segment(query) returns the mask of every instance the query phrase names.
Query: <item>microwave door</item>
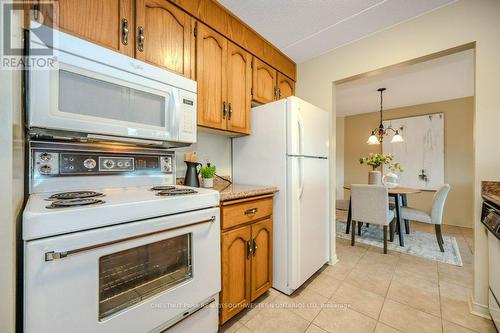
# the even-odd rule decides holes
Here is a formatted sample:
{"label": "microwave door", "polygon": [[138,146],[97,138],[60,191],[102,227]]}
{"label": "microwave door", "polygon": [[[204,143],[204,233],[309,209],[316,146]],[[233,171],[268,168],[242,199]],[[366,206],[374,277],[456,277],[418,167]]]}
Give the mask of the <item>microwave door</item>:
{"label": "microwave door", "polygon": [[[178,141],[181,104],[179,88],[136,74],[131,70],[121,69],[69,53],[53,49],[59,62],[55,68],[48,70],[33,70],[29,72],[29,127],[111,136],[166,141]],[[122,57],[124,56],[107,50],[113,56]]]}

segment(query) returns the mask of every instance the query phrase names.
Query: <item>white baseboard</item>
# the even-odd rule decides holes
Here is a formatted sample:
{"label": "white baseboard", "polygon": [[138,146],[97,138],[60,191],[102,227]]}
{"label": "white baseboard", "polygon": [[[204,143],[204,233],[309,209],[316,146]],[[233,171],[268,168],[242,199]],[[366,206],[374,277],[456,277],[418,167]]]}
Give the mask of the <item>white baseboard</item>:
{"label": "white baseboard", "polygon": [[338,258],[336,256],[335,258],[331,258],[328,262],[328,265],[332,266],[339,262]]}
{"label": "white baseboard", "polygon": [[491,320],[491,318],[489,310],[488,305],[486,305],[480,304],[475,302],[472,295],[471,295],[468,300],[469,308],[470,312],[475,315]]}

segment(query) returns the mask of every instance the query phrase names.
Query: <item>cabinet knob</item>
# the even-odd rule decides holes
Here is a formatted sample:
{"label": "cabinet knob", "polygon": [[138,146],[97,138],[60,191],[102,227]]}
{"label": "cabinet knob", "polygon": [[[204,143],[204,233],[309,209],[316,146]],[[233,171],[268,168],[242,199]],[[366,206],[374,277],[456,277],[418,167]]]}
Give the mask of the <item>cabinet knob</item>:
{"label": "cabinet knob", "polygon": [[231,103],[228,103],[228,120],[231,120],[232,112],[232,108]]}

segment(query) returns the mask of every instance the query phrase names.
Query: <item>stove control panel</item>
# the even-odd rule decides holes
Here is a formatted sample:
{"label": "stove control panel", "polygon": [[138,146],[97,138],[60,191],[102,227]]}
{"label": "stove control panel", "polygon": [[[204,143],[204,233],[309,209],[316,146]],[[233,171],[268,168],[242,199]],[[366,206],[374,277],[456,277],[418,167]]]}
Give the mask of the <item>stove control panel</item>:
{"label": "stove control panel", "polygon": [[43,152],[35,152],[35,163],[34,168],[35,172],[41,175],[57,175],[59,172],[59,153]]}
{"label": "stove control panel", "polygon": [[75,152],[34,151],[34,172],[36,176],[61,176],[111,174],[115,173],[119,174],[128,173],[139,174],[154,173],[173,174],[175,170],[175,162],[174,155],[155,156],[153,155],[117,154],[110,155],[106,153],[97,153],[89,152],[87,153]]}
{"label": "stove control panel", "polygon": [[106,172],[114,172],[119,171],[117,172],[134,171],[134,158],[126,157],[119,157],[99,156],[99,171]]}

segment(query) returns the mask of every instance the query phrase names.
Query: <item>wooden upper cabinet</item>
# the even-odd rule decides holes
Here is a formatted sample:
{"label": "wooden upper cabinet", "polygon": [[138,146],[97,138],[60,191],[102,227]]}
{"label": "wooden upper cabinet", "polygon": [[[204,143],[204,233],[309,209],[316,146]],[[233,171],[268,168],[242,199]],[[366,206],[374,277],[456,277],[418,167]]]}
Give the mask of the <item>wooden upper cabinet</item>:
{"label": "wooden upper cabinet", "polygon": [[252,57],[248,52],[232,43],[228,41],[227,60],[227,92],[228,110],[227,129],[230,131],[247,134],[250,134],[250,116],[251,100],[252,72],[251,67]]}
{"label": "wooden upper cabinet", "polygon": [[286,98],[295,94],[295,82],[284,75],[278,71],[277,78],[278,99],[281,99]]}
{"label": "wooden upper cabinet", "polygon": [[271,102],[275,100],[276,94],[276,79],[277,73],[275,69],[258,59],[259,58],[253,57],[253,94],[252,99],[257,102],[262,103],[266,103]]}
{"label": "wooden upper cabinet", "polygon": [[220,303],[228,306],[221,307],[220,316],[220,323],[222,324],[232,317],[250,303],[251,298],[250,291],[250,282],[251,276],[250,271],[251,267],[250,262],[250,255],[249,251],[251,239],[251,226],[246,226],[230,231],[221,234],[221,248],[222,290],[220,296]]}
{"label": "wooden upper cabinet", "polygon": [[[108,0],[104,1],[100,0],[53,0],[48,2],[44,1],[40,1],[40,10],[43,15],[39,15],[39,20],[43,19],[43,24],[55,27],[63,31],[81,38],[133,57],[134,43],[134,19],[132,13],[132,0]],[[53,11],[49,8],[53,5]]]}
{"label": "wooden upper cabinet", "polygon": [[136,50],[135,54],[137,59],[159,66],[163,67],[174,72],[187,77],[193,77],[192,64],[194,57],[194,51],[192,43],[193,35],[192,21],[191,17],[166,0],[136,0],[136,26],[134,34],[136,41]]}
{"label": "wooden upper cabinet", "polygon": [[198,125],[204,126],[217,129],[226,129],[227,100],[226,96],[227,90],[226,86],[227,82],[226,74],[227,50],[227,41],[224,37],[207,27],[201,24],[197,24],[197,29],[196,46],[197,50],[196,65],[196,74],[198,85]]}
{"label": "wooden upper cabinet", "polygon": [[267,219],[256,223],[251,226],[252,230],[253,254],[251,265],[252,276],[251,293],[251,300],[253,301],[269,289],[272,285],[272,237],[273,239],[272,230],[272,219]]}

